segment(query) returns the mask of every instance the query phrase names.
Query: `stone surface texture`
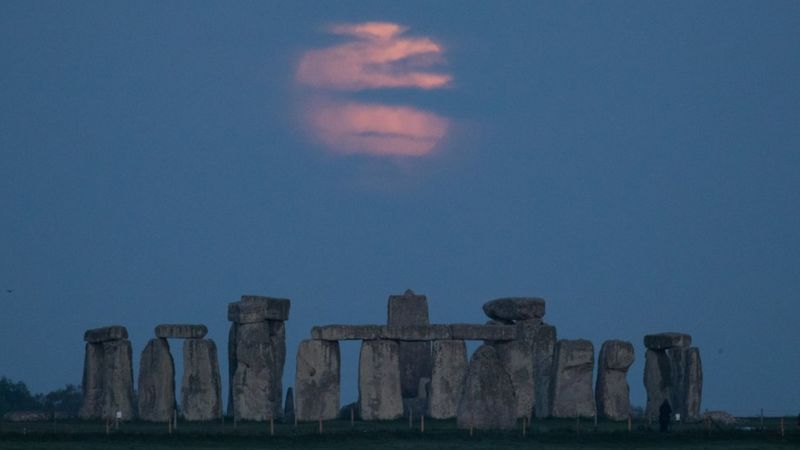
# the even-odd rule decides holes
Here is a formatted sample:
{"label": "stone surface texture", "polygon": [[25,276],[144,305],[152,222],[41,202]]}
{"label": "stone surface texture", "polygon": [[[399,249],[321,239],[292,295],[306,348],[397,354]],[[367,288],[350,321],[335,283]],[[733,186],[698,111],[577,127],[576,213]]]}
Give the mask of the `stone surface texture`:
{"label": "stone surface texture", "polygon": [[222,414],[222,399],[221,384],[217,348],[213,340],[207,339],[186,339],[183,344],[183,362],[184,370],[181,389],[181,407],[184,419],[190,421],[210,421],[219,419]]}
{"label": "stone surface texture", "polygon": [[498,429],[511,429],[515,427],[517,403],[510,376],[506,372],[495,348],[489,345],[483,345],[475,351],[469,364],[468,370],[458,408],[457,417],[457,424],[459,428],[464,429],[474,428],[479,430]]}
{"label": "stone surface texture", "polygon": [[115,325],[101,328],[87,330],[84,335],[84,341],[91,343],[99,343],[116,340],[128,339],[128,333],[126,327]]}
{"label": "stone surface texture", "polygon": [[427,401],[427,412],[430,417],[436,419],[449,419],[457,416],[458,406],[463,389],[468,367],[466,345],[463,340],[442,340],[433,342],[433,362],[432,373]]}
{"label": "stone surface texture", "polygon": [[267,297],[244,295],[241,301],[229,303],[228,308],[228,321],[235,322],[241,324],[262,322],[268,320],[284,321],[288,320],[291,300]]}
{"label": "stone surface texture", "polygon": [[505,370],[511,378],[516,400],[516,418],[529,418],[533,415],[535,402],[534,365],[534,356],[532,343],[528,340],[519,339],[511,341],[499,341],[492,344],[496,350]]}
{"label": "stone surface texture", "polygon": [[665,332],[667,333],[662,333],[647,335],[644,338],[645,348],[653,350],[664,350],[679,347],[687,347],[691,346],[692,340],[691,336],[687,334],[671,332]]}
{"label": "stone surface texture", "polygon": [[127,339],[103,342],[104,361],[103,368],[103,401],[102,418],[115,419],[117,411],[121,413],[122,420],[130,420],[135,418],[131,343]]}
{"label": "stone surface texture", "polygon": [[679,414],[686,420],[698,420],[700,416],[700,409],[702,397],[702,385],[703,381],[702,364],[698,347],[672,347],[665,350],[657,350],[647,349],[645,357],[645,363],[644,382],[647,393],[647,404],[645,413],[649,418],[657,419],[659,407],[665,398],[669,401],[673,412]]}
{"label": "stone surface texture", "polygon": [[382,325],[327,325],[325,326],[316,326],[312,328],[311,333],[312,339],[337,341],[344,340],[373,340],[380,339],[382,334]]}
{"label": "stone surface texture", "polygon": [[594,363],[594,350],[591,341],[579,339],[580,340],[560,340],[556,345],[554,360],[551,390],[552,394],[552,406],[551,415],[559,418],[594,417],[596,409],[592,383]]}
{"label": "stone surface texture", "polygon": [[403,412],[403,401],[402,403],[398,342],[386,340],[368,340],[362,342],[359,364],[359,409],[362,420],[393,420],[402,416]]}
{"label": "stone surface texture", "polygon": [[534,363],[534,378],[535,392],[534,396],[535,404],[535,416],[540,418],[549,417],[551,409],[551,388],[553,372],[553,365],[557,336],[556,327],[545,324],[531,326],[521,322],[517,326],[519,330],[523,331],[523,338],[530,339],[533,349],[532,348]]}
{"label": "stone surface texture", "polygon": [[174,362],[166,339],[155,338],[148,341],[141,355],[140,361],[138,383],[138,416],[140,420],[152,422],[168,422],[172,417],[176,406],[175,401]]}
{"label": "stone surface texture", "polygon": [[[432,367],[431,342],[399,342],[399,356],[401,387],[402,398],[417,398],[419,383],[421,378],[430,378]],[[428,304],[427,297],[423,295],[416,295],[412,290],[408,290],[402,295],[393,295],[389,297],[387,308],[387,326],[385,333],[398,327],[408,327],[408,330],[424,330],[421,326],[429,326]],[[435,330],[431,327],[426,328],[430,330]]]}
{"label": "stone surface texture", "polygon": [[206,335],[208,331],[206,326],[201,324],[163,324],[156,326],[155,331],[156,337],[161,338],[192,339],[202,339]]}
{"label": "stone surface texture", "polygon": [[253,323],[238,323],[232,329],[232,339],[235,344],[231,362],[233,369],[231,386],[232,412],[237,420],[265,420],[280,418],[282,399],[282,376],[285,360],[285,327],[282,321],[270,320]]}
{"label": "stone surface texture", "polygon": [[104,360],[103,347],[102,343],[87,343],[85,346],[85,353],[84,370],[82,382],[83,400],[79,414],[79,418],[87,420],[100,418],[102,414],[103,388],[103,372]]}
{"label": "stone surface texture", "polygon": [[340,399],[340,350],[339,343],[334,341],[312,340],[305,340],[300,343],[297,351],[295,385],[296,391],[296,403],[294,413],[299,421],[331,420],[338,416]]}
{"label": "stone surface texture", "polygon": [[502,298],[490,301],[484,304],[483,309],[486,315],[492,319],[503,321],[512,321],[527,320],[540,321],[545,313],[545,302],[543,299],[534,297],[511,297],[509,298]]}
{"label": "stone surface texture", "polygon": [[630,415],[630,391],[627,379],[627,373],[629,368],[634,361],[634,346],[629,342],[614,340],[609,340],[602,344],[598,360],[598,374],[595,392],[597,411],[599,417],[618,421],[627,420]]}

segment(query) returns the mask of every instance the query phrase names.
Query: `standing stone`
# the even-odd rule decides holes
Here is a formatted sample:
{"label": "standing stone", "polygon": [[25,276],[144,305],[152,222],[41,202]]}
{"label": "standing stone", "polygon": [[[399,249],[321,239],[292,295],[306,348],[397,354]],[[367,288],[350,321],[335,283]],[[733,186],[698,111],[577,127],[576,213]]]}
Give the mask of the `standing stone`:
{"label": "standing stone", "polygon": [[433,342],[433,364],[427,408],[428,415],[435,419],[449,419],[457,416],[459,402],[463,388],[468,368],[466,346],[464,340],[440,340]]}
{"label": "standing stone", "polygon": [[106,342],[103,343],[104,364],[103,377],[103,407],[102,418],[115,419],[117,411],[121,413],[122,420],[130,420],[135,417],[134,408],[133,374],[132,367],[132,350],[130,341],[126,339]]}
{"label": "standing stone", "polygon": [[700,407],[702,396],[702,366],[698,347],[691,347],[691,336],[679,333],[662,333],[645,336],[644,342],[647,348],[645,365],[644,382],[647,393],[646,416],[653,418],[658,418],[658,408],[665,399],[669,401],[674,413],[680,414],[684,420],[697,420],[700,416]]}
{"label": "standing stone", "polygon": [[290,423],[294,421],[295,415],[294,400],[293,387],[288,387],[284,403],[284,410],[283,419],[286,423]]}
{"label": "standing stone", "polygon": [[593,345],[589,340],[560,340],[556,345],[552,384],[552,417],[571,418],[579,416],[590,417],[595,416],[595,401],[592,386],[592,380],[594,364],[594,356]]}
{"label": "standing stone", "polygon": [[497,341],[492,344],[496,350],[505,370],[511,378],[516,400],[516,418],[530,418],[534,410],[535,389],[533,368],[534,366],[533,349],[530,341],[522,339],[510,341]]}
{"label": "standing stone", "polygon": [[631,343],[617,340],[611,340],[603,343],[600,352],[598,362],[598,374],[595,392],[598,416],[614,420],[626,420],[630,414],[629,386],[626,378],[628,369],[634,361],[634,348]]}
{"label": "standing stone", "polygon": [[[557,340],[556,327],[549,325],[543,324],[533,328],[532,339],[533,347],[535,396],[534,394],[535,406],[535,416],[543,418],[550,415],[552,401],[551,398],[551,386],[552,382],[555,348]],[[523,323],[518,326],[526,328]]]}
{"label": "standing stone", "polygon": [[153,422],[166,422],[172,419],[175,403],[174,362],[166,339],[155,338],[150,340],[145,347],[141,355],[138,383],[138,415],[141,420]]}
{"label": "standing stone", "polygon": [[362,342],[359,364],[359,409],[362,420],[395,420],[403,415],[403,406],[400,381],[399,347],[397,342],[386,340],[367,340]]}
{"label": "standing stone", "polygon": [[[432,367],[431,346],[430,342],[399,342],[399,352],[402,398],[418,398],[419,379],[424,378],[430,378]],[[387,324],[391,326],[429,325],[428,304],[426,296],[422,295],[416,295],[410,288],[402,295],[393,295],[388,298],[388,317]]]}
{"label": "standing stone", "polygon": [[665,350],[655,350],[647,349],[645,355],[644,383],[647,393],[646,416],[652,420],[657,420],[659,416],[659,408],[665,399],[670,401],[671,373],[671,362]]}
{"label": "standing stone", "polygon": [[235,340],[236,344],[235,357],[236,366],[232,381],[232,399],[234,410],[234,415],[237,420],[253,420],[262,421],[279,417],[282,397],[282,383],[281,379],[285,360],[285,346],[283,322],[270,320],[256,323],[238,324],[235,328]]}
{"label": "standing stone", "polygon": [[79,413],[79,417],[84,420],[97,419],[102,417],[103,394],[103,370],[104,364],[103,343],[91,343],[87,342],[85,350],[85,357],[83,378],[82,382],[83,400]]}
{"label": "standing stone", "polygon": [[233,322],[230,327],[228,339],[228,389],[227,412],[227,416],[234,416],[233,387],[233,381],[238,364],[236,356],[236,345],[237,323]]}
{"label": "standing stone", "polygon": [[187,339],[183,345],[183,359],[184,371],[181,390],[181,405],[184,418],[189,421],[209,421],[219,419],[222,414],[221,383],[216,345],[212,339]]}
{"label": "standing stone", "polygon": [[299,345],[297,355],[295,384],[296,390],[296,406],[295,413],[298,421],[310,421],[335,419],[339,414],[340,391],[340,350],[338,341],[304,340]]}
{"label": "standing stone", "polygon": [[475,351],[469,364],[465,383],[459,403],[457,417],[458,428],[465,429],[473,427],[477,429],[513,429],[516,422],[516,400],[511,378],[505,370],[495,348],[489,345],[483,345]]}

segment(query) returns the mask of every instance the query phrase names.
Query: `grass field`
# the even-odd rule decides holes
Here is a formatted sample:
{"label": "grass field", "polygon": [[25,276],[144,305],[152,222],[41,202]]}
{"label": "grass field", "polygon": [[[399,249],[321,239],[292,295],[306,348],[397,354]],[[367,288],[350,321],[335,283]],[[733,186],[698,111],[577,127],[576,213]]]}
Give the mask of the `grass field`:
{"label": "grass field", "polygon": [[411,430],[406,420],[376,423],[371,422],[328,421],[324,423],[323,434],[319,433],[318,423],[274,424],[274,435],[270,434],[269,425],[262,423],[243,423],[233,427],[231,423],[179,424],[178,430],[169,435],[166,424],[123,423],[118,430],[111,429],[107,435],[105,423],[74,421],[50,423],[3,423],[0,432],[0,449],[100,449],[115,448],[138,449],[163,449],[186,448],[198,449],[253,448],[286,449],[463,449],[651,449],[771,449],[800,448],[800,432],[794,419],[786,418],[785,423],[785,437],[779,435],[779,419],[767,419],[761,431],[759,419],[745,420],[741,425],[752,429],[725,431],[714,429],[708,432],[702,424],[678,425],[669,434],[662,434],[643,423],[634,423],[632,432],[628,432],[626,423],[601,422],[596,429],[591,421],[581,422],[579,433],[573,420],[551,420],[535,421],[524,437],[521,428],[512,431],[474,432],[471,437],[469,431],[457,429],[454,421],[425,420],[425,433],[420,431],[418,421]]}

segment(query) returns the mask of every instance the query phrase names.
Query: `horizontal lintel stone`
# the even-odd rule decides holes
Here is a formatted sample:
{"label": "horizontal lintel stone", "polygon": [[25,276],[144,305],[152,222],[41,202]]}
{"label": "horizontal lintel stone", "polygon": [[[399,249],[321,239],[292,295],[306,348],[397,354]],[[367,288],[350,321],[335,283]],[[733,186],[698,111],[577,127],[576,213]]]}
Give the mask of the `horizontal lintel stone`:
{"label": "horizontal lintel stone", "polygon": [[691,346],[692,340],[691,336],[687,334],[671,332],[666,333],[652,334],[644,336],[644,344],[646,348],[653,350],[664,350],[677,347],[682,348]]}
{"label": "horizontal lintel stone", "polygon": [[255,323],[270,320],[275,320],[284,321],[288,320],[290,307],[290,300],[286,299],[252,296],[248,295],[243,297],[241,301],[229,303],[228,308],[228,321],[242,324],[247,323]]}
{"label": "horizontal lintel stone", "polygon": [[208,330],[206,326],[201,324],[162,324],[155,327],[155,337],[162,338],[196,339],[201,339],[207,334]]}
{"label": "horizontal lintel stone", "polygon": [[128,334],[127,329],[123,326],[113,325],[115,326],[111,326],[87,330],[84,335],[84,340],[89,343],[98,343],[117,340],[128,339]]}
{"label": "horizontal lintel stone", "polygon": [[427,341],[456,339],[463,340],[495,340],[500,341],[516,339],[516,326],[468,324],[433,324],[431,325],[389,326],[381,325],[337,325],[317,326],[312,328],[311,335],[312,339],[325,340],[365,340],[384,339],[404,341]]}

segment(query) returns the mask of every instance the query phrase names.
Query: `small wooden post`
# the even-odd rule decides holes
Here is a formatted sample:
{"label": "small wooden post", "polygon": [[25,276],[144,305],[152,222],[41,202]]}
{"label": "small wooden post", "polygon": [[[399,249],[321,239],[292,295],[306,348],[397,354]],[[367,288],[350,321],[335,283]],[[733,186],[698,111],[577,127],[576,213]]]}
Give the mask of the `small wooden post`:
{"label": "small wooden post", "polygon": [[421,415],[420,430],[423,434],[425,430],[425,418],[424,413],[423,415]]}
{"label": "small wooden post", "polygon": [[413,427],[413,411],[410,407],[409,409],[408,421],[408,425],[409,429],[412,429]]}
{"label": "small wooden post", "polygon": [[594,419],[594,426],[595,430],[597,429],[598,425],[598,416],[596,411],[595,410]]}
{"label": "small wooden post", "polygon": [[106,431],[106,435],[109,435],[110,433],[110,419],[107,418],[106,420],[105,427]]}
{"label": "small wooden post", "polygon": [[351,427],[355,426],[354,425],[354,406],[351,406],[350,411],[350,417]]}
{"label": "small wooden post", "polygon": [[781,417],[780,424],[780,435],[782,439],[785,438],[785,434],[784,419],[785,418]]}
{"label": "small wooden post", "polygon": [[274,436],[274,418],[270,418],[269,427],[270,425],[270,436]]}
{"label": "small wooden post", "polygon": [[319,434],[323,434],[323,421],[321,416],[320,415],[319,422]]}
{"label": "small wooden post", "polygon": [[763,408],[761,408],[760,411],[760,427],[763,431],[764,429],[764,421]]}
{"label": "small wooden post", "polygon": [[178,428],[177,414],[177,410],[175,409],[173,409],[173,417],[174,423],[173,428],[176,432]]}
{"label": "small wooden post", "polygon": [[630,415],[629,414],[627,421],[627,426],[628,432],[631,432],[632,430],[632,420]]}
{"label": "small wooden post", "polygon": [[170,418],[168,421],[168,434],[172,435],[172,421]]}
{"label": "small wooden post", "polygon": [[237,428],[238,424],[238,419],[236,414],[234,410],[233,420],[234,428]]}
{"label": "small wooden post", "polygon": [[294,428],[297,428],[298,424],[298,420],[296,412],[295,411],[293,423],[294,423]]}
{"label": "small wooden post", "polygon": [[576,434],[579,435],[580,435],[580,415],[577,415],[576,418]]}
{"label": "small wooden post", "polygon": [[523,416],[522,429],[522,434],[524,438],[526,435],[527,429],[526,431],[527,420],[527,416]]}

